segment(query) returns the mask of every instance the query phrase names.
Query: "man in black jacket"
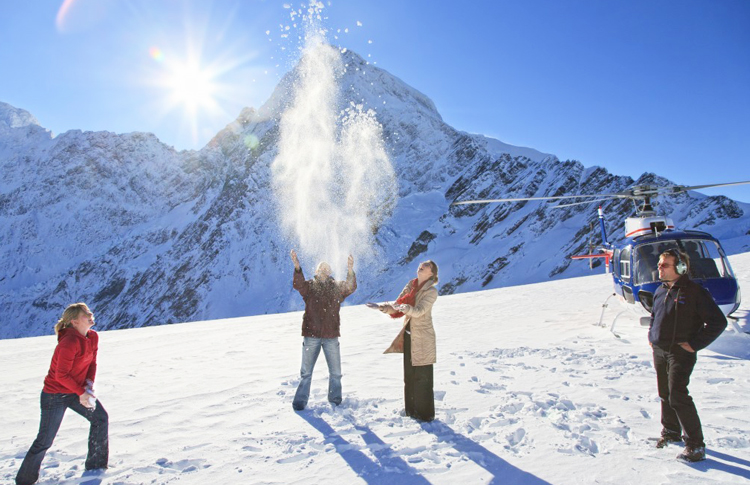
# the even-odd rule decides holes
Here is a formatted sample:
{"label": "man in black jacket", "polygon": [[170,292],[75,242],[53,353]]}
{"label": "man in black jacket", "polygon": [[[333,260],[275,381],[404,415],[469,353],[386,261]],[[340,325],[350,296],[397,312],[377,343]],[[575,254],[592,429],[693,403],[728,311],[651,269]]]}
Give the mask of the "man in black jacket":
{"label": "man in black jacket", "polygon": [[694,403],[687,388],[691,374],[696,362],[696,352],[706,347],[718,337],[727,326],[726,318],[707,290],[688,277],[689,263],[687,255],[671,248],[660,255],[658,269],[660,279],[664,283],[655,291],[649,334],[649,340],[653,350],[654,365],[657,375],[658,392],[661,400],[661,412],[662,432],[656,446],[661,449],[671,442],[685,441],[685,448],[677,458],[692,462],[705,460],[705,447],[700,420]]}

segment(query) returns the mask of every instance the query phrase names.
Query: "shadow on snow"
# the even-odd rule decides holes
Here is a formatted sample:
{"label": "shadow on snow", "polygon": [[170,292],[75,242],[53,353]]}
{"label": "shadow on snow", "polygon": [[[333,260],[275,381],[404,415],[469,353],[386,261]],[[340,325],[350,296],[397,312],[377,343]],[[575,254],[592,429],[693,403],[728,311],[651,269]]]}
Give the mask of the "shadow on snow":
{"label": "shadow on snow", "polygon": [[297,414],[326,437],[326,441],[332,443],[339,454],[356,474],[369,484],[377,485],[384,484],[429,484],[429,482],[418,474],[419,472],[394,453],[390,446],[381,440],[369,427],[362,425],[354,425],[376,458],[377,463],[339,435],[326,421],[310,412],[302,412]]}
{"label": "shadow on snow", "polygon": [[493,475],[492,480],[488,483],[499,485],[521,484],[526,485],[550,485],[548,482],[518,468],[504,460],[478,443],[456,432],[446,424],[438,420],[427,423],[421,423],[423,430],[436,436],[439,442],[449,443],[453,448]]}
{"label": "shadow on snow", "polygon": [[[324,419],[310,412],[304,412],[298,414],[325,437],[327,441],[333,444],[340,455],[357,475],[369,484],[430,484],[428,480],[421,476],[418,471],[397,455],[395,451],[368,427],[364,425],[354,424],[354,428],[358,431],[378,462],[373,460],[339,435]],[[490,484],[550,485],[549,483],[512,465],[476,442],[458,433],[442,422],[436,420],[430,423],[421,423],[422,430],[434,435],[438,441],[448,443],[457,451],[493,475]]]}

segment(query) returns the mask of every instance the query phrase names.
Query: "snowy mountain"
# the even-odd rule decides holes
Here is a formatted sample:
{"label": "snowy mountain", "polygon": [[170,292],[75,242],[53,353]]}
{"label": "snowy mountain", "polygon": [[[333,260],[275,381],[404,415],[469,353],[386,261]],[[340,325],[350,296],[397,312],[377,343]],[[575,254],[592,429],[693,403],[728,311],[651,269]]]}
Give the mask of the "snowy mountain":
{"label": "snowy mountain", "polygon": [[[300,79],[299,66],[285,76],[267,103],[258,109],[247,108],[202,150],[177,152],[148,133],[68,132],[54,136],[25,111],[0,102],[0,220],[3,230],[0,246],[0,302],[6,310],[0,324],[0,338],[47,334],[66,303],[85,300],[100,317],[99,328],[126,328],[288,311],[301,308],[301,299],[291,288],[290,249],[299,243],[281,228],[280,204],[274,196],[271,166],[278,155],[281,115],[294,101],[293,92]],[[359,288],[350,303],[394,299],[421,259],[433,259],[439,264],[442,295],[591,274],[587,264],[571,261],[569,256],[587,250],[591,223],[596,221],[596,203],[555,210],[542,201],[483,206],[449,206],[454,200],[620,191],[637,183],[671,183],[664,178],[648,172],[636,180],[592,167],[448,127],[428,97],[348,50],[341,54],[339,109],[374,109],[398,184],[397,196],[372,228],[374,253],[356,253]],[[702,228],[720,238],[730,254],[750,250],[750,205],[691,192],[660,201],[659,210],[671,214],[682,228]],[[611,239],[623,238],[622,222],[633,210],[628,200],[604,203]],[[317,261],[306,258],[301,261],[308,275]],[[346,261],[330,261],[335,268],[342,268]]]}
{"label": "snowy mountain", "polygon": [[[738,333],[733,324],[707,349],[701,351],[689,385],[702,419],[708,460],[689,466],[674,458],[682,450],[677,444],[656,450],[654,438],[660,433],[660,406],[646,329],[631,317],[618,318],[616,339],[608,328],[621,307],[612,305],[604,314],[604,328],[593,325],[600,319],[602,302],[612,291],[607,274],[438,297],[432,312],[438,342],[434,381],[436,420],[422,424],[403,415],[402,356],[382,354],[397,332],[400,322],[360,305],[342,309],[343,403],[333,410],[327,401],[328,370],[321,355],[314,373],[308,410],[296,414],[290,405],[299,381],[301,312],[154,327],[100,332],[96,391],[110,418],[110,469],[101,477],[84,477],[88,423],[74,412],[67,413],[57,436],[42,465],[39,485],[238,484],[372,484],[634,485],[651,484],[710,485],[747,484],[750,477],[750,417],[747,412],[750,363],[748,300],[739,309]],[[0,341],[0,367],[13,371],[0,373],[0,405],[5,409],[0,444],[0,483],[11,483],[39,427],[39,393],[57,340],[52,336]],[[729,257],[743,287],[750,287],[750,252]]]}

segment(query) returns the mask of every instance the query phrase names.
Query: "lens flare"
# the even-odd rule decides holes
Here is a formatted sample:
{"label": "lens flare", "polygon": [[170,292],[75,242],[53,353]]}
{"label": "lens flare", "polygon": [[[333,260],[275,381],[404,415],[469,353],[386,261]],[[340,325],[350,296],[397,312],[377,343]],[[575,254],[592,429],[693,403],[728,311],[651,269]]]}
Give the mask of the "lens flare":
{"label": "lens flare", "polygon": [[162,51],[159,48],[155,47],[151,47],[149,50],[149,54],[151,58],[161,63],[164,59],[164,55]]}
{"label": "lens flare", "polygon": [[253,134],[248,134],[244,139],[244,143],[248,149],[252,150],[256,148],[259,144],[259,140],[257,136]]}
{"label": "lens flare", "polygon": [[56,20],[56,24],[58,31],[62,31],[64,27],[66,17],[71,7],[75,0],[64,0],[64,1],[57,13]]}

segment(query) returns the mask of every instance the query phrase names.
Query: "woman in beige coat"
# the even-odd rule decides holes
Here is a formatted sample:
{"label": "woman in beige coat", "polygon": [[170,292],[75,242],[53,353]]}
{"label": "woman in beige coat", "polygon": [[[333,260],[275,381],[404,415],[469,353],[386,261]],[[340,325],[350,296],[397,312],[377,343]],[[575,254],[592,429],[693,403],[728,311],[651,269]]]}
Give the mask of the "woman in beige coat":
{"label": "woman in beige coat", "polygon": [[422,421],[432,421],[435,415],[433,389],[433,365],[436,361],[436,339],[431,312],[438,295],[436,287],[438,280],[438,266],[433,261],[425,261],[419,265],[416,278],[407,284],[394,304],[379,305],[379,309],[393,318],[405,317],[402,329],[391,345],[384,353],[404,353],[404,390],[406,415]]}

